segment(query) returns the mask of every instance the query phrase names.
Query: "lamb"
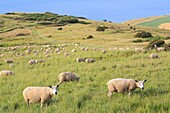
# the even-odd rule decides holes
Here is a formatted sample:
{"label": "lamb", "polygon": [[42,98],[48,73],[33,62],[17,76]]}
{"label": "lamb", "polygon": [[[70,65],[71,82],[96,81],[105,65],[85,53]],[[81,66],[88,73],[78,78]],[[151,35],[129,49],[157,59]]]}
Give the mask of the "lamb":
{"label": "lamb", "polygon": [[42,108],[45,103],[47,107],[48,104],[49,106],[49,103],[53,95],[57,95],[57,92],[58,86],[50,86],[49,84],[49,87],[40,87],[32,86],[28,87],[23,90],[23,95],[24,99],[28,106],[32,103],[39,103],[40,101],[41,105]]}
{"label": "lamb", "polygon": [[59,86],[64,82],[75,81],[79,81],[80,77],[77,77],[74,73],[68,72],[63,72],[58,75],[59,81],[58,86]]}
{"label": "lamb", "polygon": [[127,90],[129,97],[131,93],[131,91],[132,91],[136,89],[137,88],[145,89],[144,88],[144,83],[148,80],[142,80],[140,81],[132,79],[118,78],[114,79],[112,79],[107,82],[106,85],[108,85],[108,91],[109,89],[108,96],[111,97],[113,91],[114,92],[118,92],[125,93]]}
{"label": "lamb", "polygon": [[150,54],[149,58],[151,59],[155,59],[160,58],[158,54]]}
{"label": "lamb", "polygon": [[14,75],[14,73],[12,71],[8,70],[3,70],[1,71],[0,72],[0,77],[3,76],[7,76]]}

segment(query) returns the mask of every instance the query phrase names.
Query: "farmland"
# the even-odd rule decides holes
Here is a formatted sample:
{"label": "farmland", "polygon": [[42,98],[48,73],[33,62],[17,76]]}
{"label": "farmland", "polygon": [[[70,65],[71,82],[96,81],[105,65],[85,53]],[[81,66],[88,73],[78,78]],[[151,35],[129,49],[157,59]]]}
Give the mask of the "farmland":
{"label": "farmland", "polygon": [[[170,107],[170,84],[169,80],[170,66],[169,51],[164,51],[158,52],[154,50],[147,50],[140,52],[135,52],[135,47],[144,47],[150,42],[135,43],[133,42],[135,33],[145,30],[150,32],[155,36],[165,37],[169,36],[169,31],[155,28],[151,28],[138,26],[132,26],[136,28],[136,30],[131,32],[130,26],[126,24],[119,24],[107,22],[100,22],[79,18],[80,23],[70,23],[63,26],[58,26],[53,23],[50,25],[44,25],[38,24],[37,20],[35,21],[21,20],[20,15],[14,15],[1,15],[2,20],[1,24],[0,43],[0,70],[10,70],[15,73],[15,75],[3,77],[0,77],[0,113],[7,113],[11,112],[22,113],[33,113],[31,112],[56,113],[113,113],[154,112],[163,112],[167,113],[170,112],[169,105]],[[42,86],[55,85],[59,82],[57,77],[60,72],[72,72],[79,76],[81,81],[77,82],[73,82],[63,83],[58,90],[58,95],[54,95],[48,107],[40,108],[40,104],[32,104],[28,108],[23,98],[22,92],[25,87],[32,86]],[[136,89],[130,97],[128,94],[114,93],[110,99],[107,95],[108,91],[106,84],[111,78],[133,78],[139,80],[147,79],[144,90]],[[75,62],[77,57],[88,58],[93,58],[97,61],[93,63]],[[44,62],[31,65],[27,64],[32,59],[43,59]],[[149,59],[148,57],[151,53],[155,53],[159,55],[161,59]],[[104,26],[109,27],[103,32],[95,31],[98,26]],[[5,62],[6,59],[10,59],[14,61],[13,66],[11,66]],[[92,35],[93,39],[86,39],[88,35]],[[58,47],[61,52],[55,52]],[[74,48],[77,52],[71,52]],[[26,49],[31,52],[27,54]],[[102,50],[106,50],[106,53],[103,53]],[[169,43],[168,39],[164,42]],[[63,30],[58,30],[59,27]],[[88,24],[82,24],[82,23],[90,23]]]}

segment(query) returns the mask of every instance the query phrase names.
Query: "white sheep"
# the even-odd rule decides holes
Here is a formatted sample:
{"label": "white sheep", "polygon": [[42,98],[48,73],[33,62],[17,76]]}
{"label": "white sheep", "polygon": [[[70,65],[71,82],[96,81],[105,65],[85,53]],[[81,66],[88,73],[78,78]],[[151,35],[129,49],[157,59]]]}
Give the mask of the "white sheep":
{"label": "white sheep", "polygon": [[96,60],[92,58],[88,58],[84,60],[86,61],[84,62],[89,63],[94,63]]}
{"label": "white sheep", "polygon": [[78,58],[77,57],[76,62],[84,62],[86,60],[83,58]]}
{"label": "white sheep", "polygon": [[10,59],[5,60],[6,63],[13,63],[14,61]]}
{"label": "white sheep", "polygon": [[44,60],[40,59],[36,60],[35,59],[35,63],[41,63],[46,62]]}
{"label": "white sheep", "polygon": [[158,54],[150,54],[149,57],[151,59],[155,59],[160,58]]}
{"label": "white sheep", "polygon": [[138,80],[131,79],[119,78],[115,78],[117,79],[112,79],[108,81],[106,85],[108,85],[108,91],[109,89],[108,96],[111,97],[113,91],[114,92],[119,92],[123,93],[128,92],[128,95],[132,94],[131,93],[131,91],[136,90],[134,89],[139,88],[144,89],[144,84],[147,80],[138,81]]}
{"label": "white sheep", "polygon": [[57,94],[57,90],[58,86],[50,86],[49,84],[49,87],[40,87],[32,86],[28,87],[23,90],[23,95],[24,99],[28,106],[32,103],[38,103],[40,102],[41,104],[41,106],[42,108],[45,103],[47,107],[48,104],[49,105],[50,100],[52,97],[52,96]]}
{"label": "white sheep", "polygon": [[14,75],[14,73],[12,71],[8,70],[4,70],[0,71],[0,76],[7,76]]}
{"label": "white sheep", "polygon": [[75,81],[79,81],[80,77],[77,77],[74,73],[68,72],[63,72],[59,74],[58,77],[59,81],[58,86],[64,82]]}
{"label": "white sheep", "polygon": [[27,63],[31,65],[36,64],[36,61],[35,60],[31,60]]}

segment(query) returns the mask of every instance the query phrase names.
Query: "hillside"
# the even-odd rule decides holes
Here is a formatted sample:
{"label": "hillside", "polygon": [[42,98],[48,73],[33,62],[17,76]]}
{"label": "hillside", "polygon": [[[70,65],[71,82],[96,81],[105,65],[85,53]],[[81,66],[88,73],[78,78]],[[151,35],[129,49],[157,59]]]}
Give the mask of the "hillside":
{"label": "hillside", "polygon": [[170,28],[169,24],[170,22],[170,15],[164,15],[162,16],[156,16],[145,18],[137,19],[124,22],[124,23],[134,25],[144,26],[149,27],[156,27],[161,29],[165,29],[169,30]]}
{"label": "hillside", "polygon": [[[4,15],[0,15],[0,97],[0,113],[163,113],[170,113],[169,105],[170,107],[170,84],[169,80],[170,66],[170,56],[169,51],[160,51],[153,49],[155,41],[158,47],[163,48],[169,45],[169,30],[163,30],[158,28],[154,28],[124,24],[119,24],[108,22],[95,21],[80,17],[53,14],[48,12],[39,14],[35,13],[28,14],[24,13],[9,13]],[[53,95],[51,101],[40,108],[40,103],[31,104],[28,107],[23,97],[23,90],[29,86],[48,87],[49,85],[53,86],[57,86],[59,82],[58,75],[62,72],[71,72],[75,74],[80,78],[79,82],[73,81],[62,83],[57,90],[58,90],[57,95]],[[124,93],[119,93],[113,92],[112,96],[108,98],[108,87],[105,83],[114,78],[125,78],[134,79],[137,83],[137,80],[147,80],[142,89],[138,88],[128,95],[128,91]],[[37,100],[42,101],[44,96],[41,95]],[[152,47],[144,49],[147,45],[151,45]],[[49,98],[49,93],[44,93],[44,91],[40,94],[46,94]],[[79,63],[77,59],[84,59]],[[94,62],[87,62],[90,58]],[[138,34],[143,37],[135,37]],[[131,86],[137,86],[140,84],[134,84]],[[159,57],[153,58],[154,54]],[[36,92],[34,96],[38,97]],[[127,87],[122,88],[127,90]]]}
{"label": "hillside", "polygon": [[[148,28],[136,26],[130,26],[127,24],[119,24],[108,22],[103,22],[88,20],[82,17],[65,16],[54,14],[47,12],[43,14],[36,14],[38,13],[33,14],[19,13],[8,13],[4,15],[0,15],[1,20],[0,21],[0,36],[1,42],[0,46],[2,47],[6,46],[25,45],[30,45],[39,44],[37,45],[46,44],[71,43],[78,43],[82,45],[96,46],[105,47],[129,47],[133,48],[139,46],[145,46],[148,42],[143,41],[142,43],[134,43],[135,37],[134,39],[134,35],[138,32],[142,31],[146,31],[150,32],[155,36],[166,37],[170,36],[169,35],[168,31],[152,28]],[[105,27],[105,31],[101,32],[97,31],[96,30],[98,26]],[[89,35],[93,35],[93,39],[86,39]],[[130,28],[135,28],[135,32],[133,29]]]}

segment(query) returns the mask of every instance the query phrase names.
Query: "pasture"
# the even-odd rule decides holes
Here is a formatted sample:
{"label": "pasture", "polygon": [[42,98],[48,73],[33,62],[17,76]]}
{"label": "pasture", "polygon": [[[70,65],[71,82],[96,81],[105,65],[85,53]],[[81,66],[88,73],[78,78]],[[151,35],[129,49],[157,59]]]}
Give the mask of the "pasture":
{"label": "pasture", "polygon": [[[170,55],[169,51],[156,52],[155,50],[151,50],[140,52],[135,52],[135,47],[145,47],[149,42],[133,43],[134,36],[137,32],[144,31],[150,32],[155,36],[165,37],[169,36],[169,31],[156,28],[150,28],[139,26],[131,26],[137,28],[133,32],[128,24],[119,24],[107,22],[100,22],[89,20],[82,20],[91,24],[83,24],[79,23],[60,26],[48,25],[39,25],[37,21],[31,21],[19,19],[20,15],[14,15],[0,15],[1,20],[0,25],[0,70],[11,70],[16,75],[6,76],[0,76],[0,113],[40,113],[38,112],[47,113],[124,113],[166,113],[170,112],[169,108],[170,104],[169,97],[170,99],[170,75],[169,77],[170,69]],[[73,82],[63,83],[58,90],[58,95],[54,95],[48,107],[45,106],[40,109],[40,104],[32,104],[28,107],[24,100],[22,93],[24,89],[29,86],[40,86],[57,85],[59,81],[57,75],[62,72],[72,72],[81,78],[79,82]],[[106,82],[114,78],[131,78],[139,80],[147,79],[144,90],[136,89],[129,97],[127,93],[123,94],[114,92],[110,99],[107,95],[108,90]],[[92,58],[96,60],[94,63],[76,62],[76,58],[80,58]],[[43,62],[31,65],[27,63],[32,59],[37,60],[39,59],[45,61]],[[160,55],[160,59],[149,59],[149,55],[153,53]],[[108,28],[103,32],[95,31],[98,26],[105,26]],[[8,59],[13,60],[12,66],[4,61]],[[91,40],[85,38],[90,35],[94,36]],[[62,30],[58,30],[56,29],[62,26]],[[169,43],[168,38],[164,42]],[[101,52],[106,49],[106,53]],[[56,51],[59,47],[60,52]],[[76,50],[76,52],[72,52],[72,50]]]}
{"label": "pasture", "polygon": [[[14,76],[2,77],[0,79],[0,85],[1,83],[0,92],[0,112],[15,112],[19,113],[26,112],[56,112],[69,113],[73,112],[77,113],[81,112],[84,113],[95,112],[93,113],[130,112],[169,112],[170,101],[169,100],[170,95],[169,68],[170,56],[169,52],[159,52],[161,59],[148,59],[149,54],[156,51],[142,52],[135,53],[133,49],[127,50],[108,50],[104,55],[101,51],[101,48],[97,48],[97,50],[92,50],[94,49],[88,46],[88,51],[81,50],[81,45],[70,44],[64,47],[60,54],[55,52],[55,48],[60,46],[52,47],[50,45],[51,51],[49,54],[50,57],[46,58],[43,51],[47,48],[46,47],[36,55],[33,52],[33,50],[37,51],[40,50],[41,46],[32,46],[30,49],[32,53],[28,54],[25,53],[26,48],[22,47],[12,50],[9,48],[1,48],[0,53],[6,55],[0,59],[0,70],[6,69],[10,70],[16,74]],[[47,107],[40,108],[40,104],[33,104],[28,108],[23,98],[22,93],[23,89],[28,86],[40,86],[57,85],[58,81],[58,73],[67,71],[76,73],[80,78],[80,82],[75,82],[63,83],[59,88],[58,95],[54,95],[51,102],[49,106]],[[133,92],[130,97],[127,93],[123,94],[119,93],[114,93],[110,99],[107,95],[108,90],[106,84],[107,81],[113,78],[121,78],[132,78],[141,80],[143,79],[147,79],[147,82],[145,84],[145,88],[142,92],[139,88]],[[79,63],[75,61],[77,57],[90,58],[96,59],[96,62],[92,63],[87,63],[83,62]],[[42,59],[46,62],[32,65],[28,65],[28,61],[32,59]],[[5,63],[5,59],[12,59],[14,62],[14,67],[9,67],[9,64]],[[19,56],[15,54],[18,52],[25,54],[24,56]],[[72,49],[76,49],[78,52],[71,52]],[[68,56],[65,56],[65,52],[69,54]]]}

